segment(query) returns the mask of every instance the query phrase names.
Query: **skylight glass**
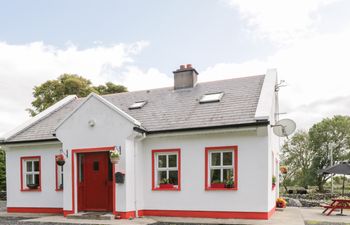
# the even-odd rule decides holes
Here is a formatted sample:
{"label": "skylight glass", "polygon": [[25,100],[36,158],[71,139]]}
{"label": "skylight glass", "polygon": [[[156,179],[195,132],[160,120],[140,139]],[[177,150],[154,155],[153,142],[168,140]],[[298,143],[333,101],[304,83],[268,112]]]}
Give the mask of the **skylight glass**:
{"label": "skylight glass", "polygon": [[203,95],[200,100],[200,103],[204,103],[219,102],[221,99],[223,95],[223,93],[221,92],[217,93],[215,93],[207,94]]}
{"label": "skylight glass", "polygon": [[143,107],[147,102],[145,101],[137,101],[139,102],[134,102],[133,104],[129,106],[129,109],[138,109]]}

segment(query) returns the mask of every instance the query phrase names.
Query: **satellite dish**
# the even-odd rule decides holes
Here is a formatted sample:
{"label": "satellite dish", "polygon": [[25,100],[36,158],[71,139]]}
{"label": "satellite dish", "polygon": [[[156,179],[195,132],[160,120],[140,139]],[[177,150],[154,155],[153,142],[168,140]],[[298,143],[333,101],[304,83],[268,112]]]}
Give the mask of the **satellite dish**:
{"label": "satellite dish", "polygon": [[293,120],[289,119],[283,119],[279,121],[274,125],[272,125],[274,134],[280,137],[286,137],[293,133],[296,129],[296,124]]}

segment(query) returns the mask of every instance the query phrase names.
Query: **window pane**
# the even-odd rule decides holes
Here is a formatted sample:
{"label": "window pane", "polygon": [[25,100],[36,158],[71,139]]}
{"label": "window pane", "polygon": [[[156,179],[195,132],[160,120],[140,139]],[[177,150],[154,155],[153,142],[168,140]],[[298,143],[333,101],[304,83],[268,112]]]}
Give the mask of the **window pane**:
{"label": "window pane", "polygon": [[84,156],[80,154],[78,155],[78,159],[79,169],[78,167],[79,175],[79,182],[83,182],[84,178]]}
{"label": "window pane", "polygon": [[166,155],[159,155],[158,158],[158,168],[163,168],[167,167],[167,164]]}
{"label": "window pane", "polygon": [[224,152],[223,155],[223,165],[233,165],[232,160],[232,154],[233,156],[232,152]]}
{"label": "window pane", "polygon": [[38,173],[39,169],[39,161],[34,161],[34,171],[37,171]]}
{"label": "window pane", "polygon": [[98,171],[99,169],[99,161],[94,161],[93,164],[93,169],[94,171]]}
{"label": "window pane", "polygon": [[59,166],[58,173],[58,189],[63,189],[63,166]]}
{"label": "window pane", "polygon": [[169,167],[177,167],[177,155],[176,154],[175,155],[171,155],[167,156],[169,157]]}
{"label": "window pane", "polygon": [[223,169],[223,177],[224,181],[226,181],[230,179],[231,178],[233,178],[233,170],[231,169]]}
{"label": "window pane", "polygon": [[217,183],[221,182],[221,170],[219,169],[211,169],[210,172],[210,182],[213,183]]}
{"label": "window pane", "polygon": [[26,177],[26,185],[31,184],[33,184],[33,175],[31,174],[27,174]]}
{"label": "window pane", "polygon": [[32,170],[32,161],[26,161],[26,170],[27,172],[31,172]]}
{"label": "window pane", "polygon": [[166,171],[158,171],[158,182],[157,182],[159,185],[162,179],[167,179],[167,175]]}
{"label": "window pane", "polygon": [[40,185],[39,178],[39,174],[35,174],[34,176],[35,180],[34,178],[34,184],[36,184]]}
{"label": "window pane", "polygon": [[211,153],[211,165],[214,166],[220,166],[221,164],[221,153]]}
{"label": "window pane", "polygon": [[169,171],[169,181],[171,184],[178,185],[178,172],[177,170],[175,171]]}

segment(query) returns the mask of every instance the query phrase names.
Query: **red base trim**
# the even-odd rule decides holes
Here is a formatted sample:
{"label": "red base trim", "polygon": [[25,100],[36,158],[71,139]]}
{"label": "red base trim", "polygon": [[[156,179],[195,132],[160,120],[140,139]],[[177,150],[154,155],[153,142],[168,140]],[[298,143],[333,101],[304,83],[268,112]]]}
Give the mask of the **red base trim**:
{"label": "red base trim", "polygon": [[66,215],[74,214],[74,211],[72,210],[63,210],[63,216],[66,217],[68,216]]}
{"label": "red base trim", "polygon": [[130,211],[128,212],[115,212],[115,215],[121,219],[125,219],[134,218],[136,217],[136,215],[135,211]]}
{"label": "red base trim", "polygon": [[194,211],[172,210],[142,210],[138,211],[138,216],[158,216],[179,217],[188,217],[207,218],[211,218],[234,219],[261,219],[266,220],[270,218],[274,213],[275,211],[275,207],[268,212],[236,212],[214,211]]}
{"label": "red base trim", "polygon": [[46,213],[61,214],[63,213],[63,209],[61,208],[43,208],[21,207],[7,207],[7,212],[10,213]]}
{"label": "red base trim", "polygon": [[276,210],[276,206],[274,206],[268,213],[268,219],[272,217],[272,216],[275,212]]}

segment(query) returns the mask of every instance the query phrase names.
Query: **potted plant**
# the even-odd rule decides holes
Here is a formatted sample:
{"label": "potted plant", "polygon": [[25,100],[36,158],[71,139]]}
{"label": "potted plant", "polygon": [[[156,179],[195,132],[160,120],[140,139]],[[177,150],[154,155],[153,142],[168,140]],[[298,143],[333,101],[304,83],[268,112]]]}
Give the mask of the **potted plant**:
{"label": "potted plant", "polygon": [[160,182],[159,187],[161,188],[168,189],[170,188],[174,188],[174,185],[170,183],[169,179],[163,178]]}
{"label": "potted plant", "polygon": [[63,155],[61,154],[56,156],[56,161],[57,165],[62,166],[65,164],[65,159]]}
{"label": "potted plant", "polygon": [[276,202],[276,207],[279,208],[285,208],[286,206],[286,201],[282,198],[281,197],[277,199]]}
{"label": "potted plant", "polygon": [[111,150],[110,153],[110,159],[111,163],[115,164],[119,162],[120,156],[120,155],[119,151],[115,150]]}
{"label": "potted plant", "polygon": [[274,189],[276,185],[276,177],[274,176],[272,176],[272,189]]}
{"label": "potted plant", "polygon": [[225,185],[225,183],[220,181],[221,180],[214,180],[211,184],[211,188],[225,188],[226,183]]}
{"label": "potted plant", "polygon": [[234,184],[234,180],[232,175],[230,178],[226,180],[225,185],[226,188],[233,188]]}
{"label": "potted plant", "polygon": [[37,189],[39,186],[39,184],[30,183],[26,185],[28,186],[27,187],[30,189]]}

